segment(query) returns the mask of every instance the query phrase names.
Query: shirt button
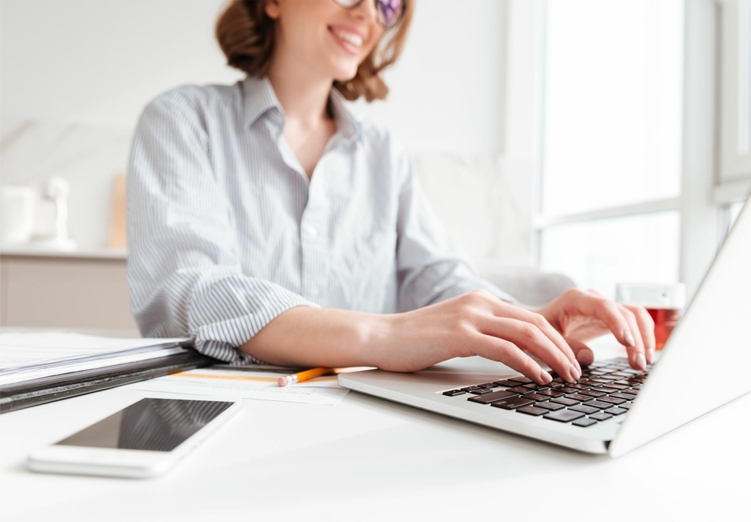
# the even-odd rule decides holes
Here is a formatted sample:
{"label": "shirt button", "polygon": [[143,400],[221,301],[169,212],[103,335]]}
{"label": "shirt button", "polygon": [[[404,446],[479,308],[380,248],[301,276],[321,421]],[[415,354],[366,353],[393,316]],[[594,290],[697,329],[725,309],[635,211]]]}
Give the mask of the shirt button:
{"label": "shirt button", "polygon": [[306,229],[307,234],[311,237],[316,237],[317,233],[317,231],[315,227],[311,226],[307,226]]}
{"label": "shirt button", "polygon": [[319,292],[319,288],[317,287],[312,287],[311,289],[310,287],[310,292],[309,292],[312,297],[314,297],[318,296]]}

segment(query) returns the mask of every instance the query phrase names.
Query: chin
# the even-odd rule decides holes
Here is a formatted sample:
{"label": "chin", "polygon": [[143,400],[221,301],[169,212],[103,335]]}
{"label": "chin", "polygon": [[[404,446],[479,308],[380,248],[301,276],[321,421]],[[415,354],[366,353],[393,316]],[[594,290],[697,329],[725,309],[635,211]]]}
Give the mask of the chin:
{"label": "chin", "polygon": [[359,64],[353,65],[334,67],[332,77],[337,81],[342,82],[346,82],[352,79],[356,76]]}

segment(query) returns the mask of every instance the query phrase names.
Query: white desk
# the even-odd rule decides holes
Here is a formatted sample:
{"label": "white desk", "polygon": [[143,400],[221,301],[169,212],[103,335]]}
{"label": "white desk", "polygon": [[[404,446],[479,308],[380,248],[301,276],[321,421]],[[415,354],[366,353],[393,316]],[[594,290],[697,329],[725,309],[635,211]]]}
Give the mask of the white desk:
{"label": "white desk", "polygon": [[[0,520],[157,521],[301,519],[326,521],[373,520],[494,520],[612,520],[637,521],[750,520],[751,474],[751,393],[736,400],[620,458],[582,454],[351,392],[338,407],[247,400],[243,410],[170,473],[153,480],[127,480],[33,474],[25,470],[25,456],[29,451],[62,438],[144,396],[160,396],[123,387],[2,415],[0,419]],[[710,377],[696,392],[703,393],[727,378],[747,378],[745,367],[734,375]]]}

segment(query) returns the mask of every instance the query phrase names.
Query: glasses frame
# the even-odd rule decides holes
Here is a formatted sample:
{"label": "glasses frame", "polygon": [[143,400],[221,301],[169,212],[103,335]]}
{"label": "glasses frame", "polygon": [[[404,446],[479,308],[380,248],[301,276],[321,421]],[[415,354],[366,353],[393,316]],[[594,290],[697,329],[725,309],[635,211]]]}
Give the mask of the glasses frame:
{"label": "glasses frame", "polygon": [[[401,0],[401,9],[399,14],[391,25],[386,25],[382,17],[381,11],[378,8],[378,0],[373,0],[376,8],[377,18],[380,25],[385,29],[391,29],[397,26],[403,18],[406,10],[406,0]],[[347,0],[333,0],[337,5],[345,9],[354,9],[360,6],[365,0],[356,0],[350,4],[345,1]]]}

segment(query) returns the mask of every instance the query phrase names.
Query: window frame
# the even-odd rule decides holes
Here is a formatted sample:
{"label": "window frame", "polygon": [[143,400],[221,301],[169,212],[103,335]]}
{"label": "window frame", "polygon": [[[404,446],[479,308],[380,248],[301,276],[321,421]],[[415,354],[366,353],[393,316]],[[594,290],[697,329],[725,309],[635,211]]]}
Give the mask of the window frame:
{"label": "window frame", "polygon": [[[745,97],[740,93],[751,88],[751,73],[746,66],[749,62],[751,50],[741,44],[751,38],[751,24],[746,25],[742,22],[751,19],[751,0],[716,0],[721,26],[719,42],[721,78],[719,105],[721,123],[719,145],[720,164],[717,186],[715,190],[715,201],[720,204],[726,204],[743,199],[747,196],[751,187],[751,122],[743,119],[742,114],[748,116],[750,112],[748,106],[751,102],[751,95]],[[746,151],[741,151],[741,143],[745,144]]]}
{"label": "window frame", "polygon": [[[544,181],[542,159],[543,146],[542,137],[545,109],[545,41],[548,0],[540,0],[541,7],[536,30],[540,32],[543,43],[541,52],[537,53],[538,61],[539,103],[542,115],[536,158],[538,174],[536,186],[537,212],[532,221],[536,242],[535,255],[537,266],[541,264],[541,241],[543,232],[548,228],[568,224],[670,211],[678,211],[680,219],[679,280],[686,283],[689,297],[695,292],[714,257],[715,249],[706,246],[719,246],[729,220],[728,201],[718,201],[717,165],[718,145],[715,141],[718,123],[717,104],[718,40],[719,5],[713,0],[692,1],[684,0],[683,69],[683,128],[681,162],[681,188],[679,196],[566,215],[549,215],[542,212],[542,185]],[[735,190],[733,201],[737,200],[746,180],[734,180],[735,185],[725,185],[724,191]]]}

